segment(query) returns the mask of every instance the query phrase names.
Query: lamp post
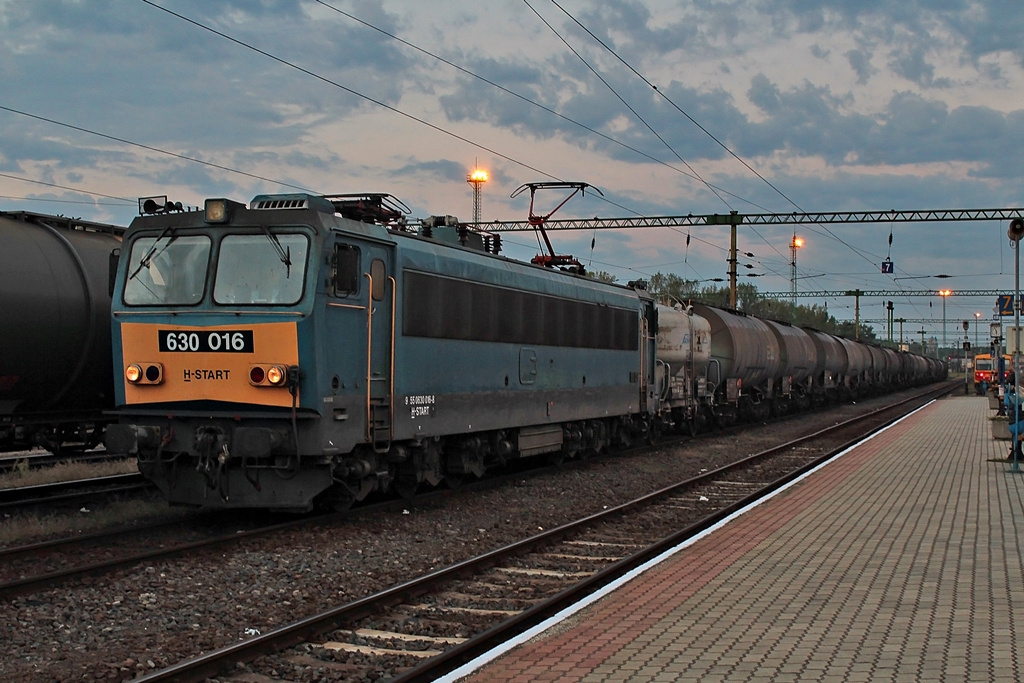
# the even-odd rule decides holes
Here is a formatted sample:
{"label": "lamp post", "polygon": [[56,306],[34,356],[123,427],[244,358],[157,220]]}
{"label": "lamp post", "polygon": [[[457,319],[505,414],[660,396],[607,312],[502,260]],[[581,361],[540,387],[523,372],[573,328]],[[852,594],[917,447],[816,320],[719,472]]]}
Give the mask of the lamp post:
{"label": "lamp post", "polygon": [[964,355],[963,364],[965,375],[965,395],[969,395],[970,391],[971,376],[968,370],[968,354],[969,338],[967,333],[969,328],[969,322],[965,319],[962,324],[964,332],[963,355]]}
{"label": "lamp post", "polygon": [[477,169],[467,176],[467,182],[473,186],[473,222],[478,224],[481,220],[481,187],[488,179],[488,175],[485,170]]}
{"label": "lamp post", "polygon": [[980,326],[980,318],[982,314],[979,312],[974,312],[975,322],[975,350],[977,350],[979,345],[978,336],[978,329]]}
{"label": "lamp post", "polygon": [[938,293],[942,298],[942,312],[943,316],[942,333],[942,346],[948,350],[946,334],[946,299],[952,294],[951,290],[946,289],[938,291]]}
{"label": "lamp post", "polygon": [[796,258],[797,250],[804,245],[804,239],[796,236],[795,231],[790,245],[791,249],[791,302],[795,308],[796,303],[797,285],[797,273]]}

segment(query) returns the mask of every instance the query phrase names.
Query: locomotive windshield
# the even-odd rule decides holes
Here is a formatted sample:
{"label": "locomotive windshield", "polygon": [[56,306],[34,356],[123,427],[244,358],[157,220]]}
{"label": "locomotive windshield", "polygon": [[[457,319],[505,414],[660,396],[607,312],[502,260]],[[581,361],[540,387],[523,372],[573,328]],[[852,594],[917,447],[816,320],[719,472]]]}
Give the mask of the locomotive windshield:
{"label": "locomotive windshield", "polygon": [[200,235],[181,237],[166,233],[156,237],[140,237],[133,243],[129,264],[129,275],[125,285],[124,302],[129,305],[188,305],[198,303],[202,300],[211,245],[209,237]]}
{"label": "locomotive windshield", "polygon": [[220,245],[214,288],[214,301],[223,304],[269,304],[286,305],[298,303],[302,296],[309,240],[304,234],[290,233],[268,233],[266,234],[238,234],[225,236]]}

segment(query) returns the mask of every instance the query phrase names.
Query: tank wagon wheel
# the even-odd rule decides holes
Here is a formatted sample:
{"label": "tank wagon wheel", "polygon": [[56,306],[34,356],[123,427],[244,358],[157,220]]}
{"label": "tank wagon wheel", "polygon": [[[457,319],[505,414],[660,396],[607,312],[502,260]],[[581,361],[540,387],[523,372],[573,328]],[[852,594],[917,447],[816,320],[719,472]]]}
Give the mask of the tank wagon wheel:
{"label": "tank wagon wheel", "polygon": [[711,406],[704,404],[702,404],[699,409],[699,413],[696,417],[699,431],[710,431],[716,429],[718,425],[715,413]]}

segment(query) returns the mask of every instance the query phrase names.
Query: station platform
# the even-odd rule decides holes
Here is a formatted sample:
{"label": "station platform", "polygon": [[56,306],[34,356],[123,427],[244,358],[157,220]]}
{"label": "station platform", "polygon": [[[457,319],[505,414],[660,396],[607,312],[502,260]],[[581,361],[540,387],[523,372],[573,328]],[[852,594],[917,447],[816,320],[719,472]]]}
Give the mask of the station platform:
{"label": "station platform", "polygon": [[1019,681],[1024,679],[1024,476],[1007,462],[1008,442],[993,440],[986,397],[951,396],[932,403],[824,465],[765,502],[741,512],[694,541],[668,553],[584,604],[571,608],[504,649],[470,663],[444,680],[473,682],[576,681],[583,683],[638,681]]}

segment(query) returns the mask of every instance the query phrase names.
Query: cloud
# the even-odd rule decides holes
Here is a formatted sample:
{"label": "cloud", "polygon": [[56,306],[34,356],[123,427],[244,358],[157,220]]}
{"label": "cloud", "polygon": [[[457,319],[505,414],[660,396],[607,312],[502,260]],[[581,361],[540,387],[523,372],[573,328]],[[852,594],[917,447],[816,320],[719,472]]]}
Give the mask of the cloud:
{"label": "cloud", "polygon": [[868,80],[873,74],[878,73],[878,70],[872,67],[870,62],[871,56],[863,50],[857,49],[846,51],[845,56],[850,66],[857,73],[857,80],[859,84],[866,84]]}
{"label": "cloud", "polygon": [[[0,104],[265,178],[261,181],[0,110],[0,172],[115,196],[157,193],[196,203],[206,196],[248,197],[297,185],[321,192],[388,191],[408,201],[415,213],[470,214],[470,192],[464,178],[475,158],[491,172],[484,203],[486,218],[525,218],[528,199],[508,197],[521,182],[553,177],[594,182],[607,197],[574,198],[559,215],[604,216],[770,211],[956,207],[1009,206],[1019,202],[1020,171],[1012,156],[1024,139],[1024,51],[1017,37],[1024,26],[1024,5],[956,0],[781,0],[693,2],[582,1],[566,7],[606,48],[551,3],[530,2],[581,56],[575,54],[523,4],[450,0],[444,6],[391,0],[329,0],[339,9],[450,60],[519,95],[499,90],[324,5],[307,1],[160,0],[160,5],[240,41],[221,37],[137,0],[0,2]],[[684,234],[672,231],[598,232],[593,260],[625,281],[641,269],[678,268],[710,278],[725,273],[722,228],[694,229],[688,253]],[[983,224],[982,247],[965,238],[960,225],[896,228],[900,267],[918,273],[938,268],[987,273],[1000,244],[994,224]],[[800,265],[831,272],[830,284],[886,283],[876,271],[890,227],[870,225],[811,231]],[[766,268],[761,287],[785,289],[790,228],[741,231],[741,240]],[[82,200],[80,193],[0,178],[0,195]],[[589,258],[592,235],[561,233],[557,243]],[[526,259],[537,251],[535,235],[519,235]],[[114,208],[75,204],[96,212],[94,219],[115,214]],[[722,189],[716,197],[693,174]]]}

